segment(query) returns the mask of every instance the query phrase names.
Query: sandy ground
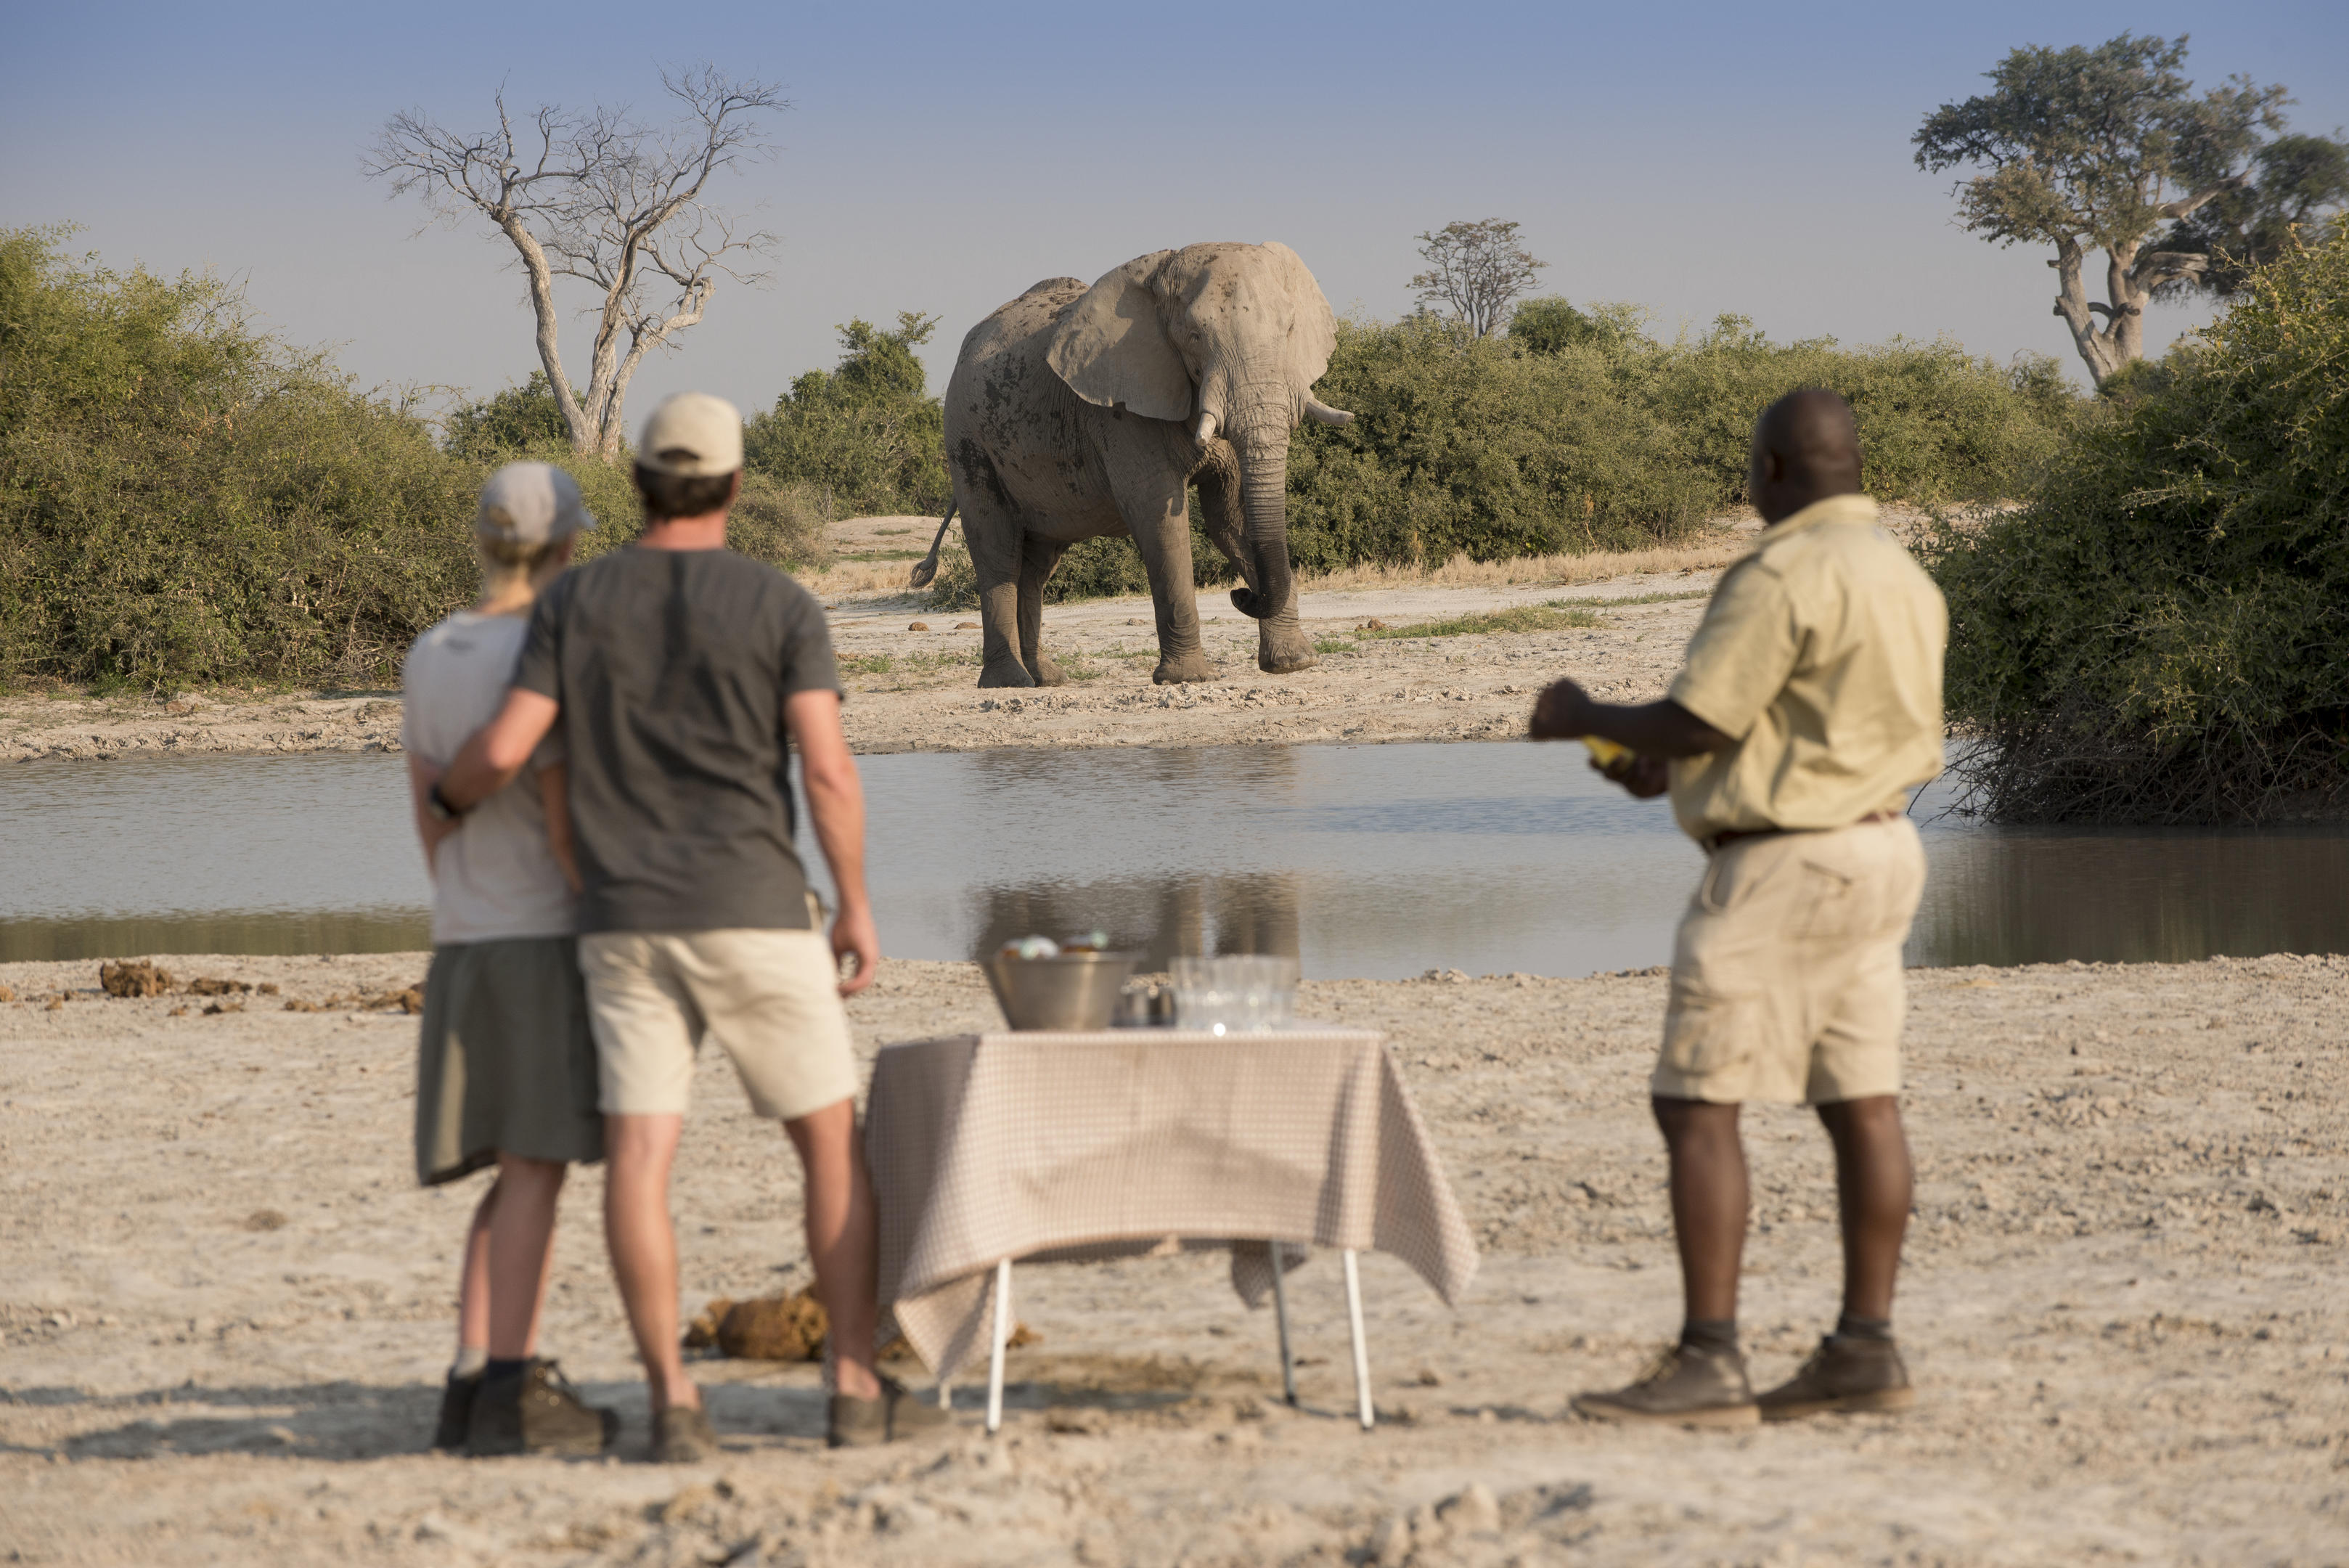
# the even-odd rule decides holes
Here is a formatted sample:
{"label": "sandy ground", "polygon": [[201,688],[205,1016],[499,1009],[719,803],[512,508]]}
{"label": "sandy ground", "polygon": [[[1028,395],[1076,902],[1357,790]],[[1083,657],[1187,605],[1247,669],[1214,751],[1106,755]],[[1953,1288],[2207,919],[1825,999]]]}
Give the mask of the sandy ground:
{"label": "sandy ground", "polygon": [[[849,696],[844,721],[853,747],[864,753],[1024,747],[1495,739],[1520,732],[1535,691],[1557,674],[1577,674],[1602,696],[1627,699],[1658,693],[1667,682],[1717,572],[1699,570],[1633,576],[1583,586],[1406,587],[1305,593],[1299,611],[1324,651],[1318,668],[1281,678],[1256,670],[1257,629],[1219,595],[1201,596],[1206,643],[1224,679],[1172,689],[1151,684],[1156,647],[1147,598],[1089,601],[1046,610],[1045,645],[1076,679],[1050,690],[979,691],[978,618],[922,610],[911,597],[841,599],[830,616]],[[399,750],[398,692],[243,693],[222,690],[166,699],[56,692],[0,698],[0,762],[221,753]],[[1373,618],[1397,628],[1559,599],[1587,609],[1600,624],[1547,632],[1365,639],[1356,628]]]}
{"label": "sandy ground", "polygon": [[[1559,672],[1578,674],[1603,695],[1626,698],[1660,692],[1711,586],[1759,524],[1748,514],[1719,518],[1689,545],[1634,552],[1452,565],[1422,571],[1357,568],[1305,583],[1299,613],[1323,653],[1320,667],[1294,676],[1268,677],[1256,670],[1256,629],[1218,589],[1198,597],[1217,680],[1173,689],[1154,687],[1155,633],[1146,597],[1048,607],[1045,641],[1073,679],[1054,691],[979,692],[978,615],[931,611],[901,584],[936,531],[936,519],[885,515],[842,520],[833,528],[839,563],[807,581],[825,602],[851,699],[845,720],[851,744],[861,753],[1031,747],[1495,739],[1519,732],[1535,690]],[[0,761],[241,753],[400,751],[398,691],[233,690],[99,696],[62,688],[0,697]],[[1600,624],[1543,634],[1364,639],[1357,628],[1373,619],[1397,629],[1526,605],[1645,600],[1591,610]]]}
{"label": "sandy ground", "polygon": [[[396,1013],[274,1010],[414,981],[423,956],[170,960],[175,971],[278,984],[215,1016],[200,999],[103,1000],[92,963],[1,965],[0,1118],[0,1561],[105,1563],[635,1564],[769,1563],[2314,1563],[2349,1561],[2349,1307],[2340,1288],[2349,1198],[2344,959],[1914,972],[1909,1118],[1921,1173],[1899,1325],[1923,1397],[1916,1411],[1721,1435],[1592,1427],[1564,1413],[1569,1394],[1634,1376],[1678,1315],[1661,1163],[1642,1096],[1663,989],[1654,973],[1564,981],[1516,976],[1308,985],[1304,1012],[1386,1028],[1487,1254],[1471,1299],[1455,1316],[1391,1259],[1365,1261],[1379,1430],[1354,1428],[1337,1270],[1319,1258],[1295,1279],[1305,1409],[1278,1405],[1270,1314],[1240,1309],[1212,1258],[1023,1272],[1020,1313],[1042,1340],[1014,1355],[1007,1432],[988,1442],[964,1387],[960,1430],[921,1448],[828,1454],[812,1368],[702,1362],[725,1454],[681,1471],[644,1464],[644,1407],[597,1242],[598,1173],[581,1171],[566,1201],[546,1347],[629,1425],[611,1461],[461,1460],[422,1453],[449,1347],[452,1250],[476,1188],[419,1191],[408,1163],[413,1021]],[[706,1063],[676,1189],[688,1304],[803,1280],[792,1161],[714,1062]],[[1789,1373],[1835,1307],[1831,1171],[1815,1124],[1796,1109],[1755,1108],[1747,1118],[1757,1195],[1744,1320],[1758,1380]],[[969,966],[897,962],[853,1012],[863,1046],[987,1021],[985,992]]]}

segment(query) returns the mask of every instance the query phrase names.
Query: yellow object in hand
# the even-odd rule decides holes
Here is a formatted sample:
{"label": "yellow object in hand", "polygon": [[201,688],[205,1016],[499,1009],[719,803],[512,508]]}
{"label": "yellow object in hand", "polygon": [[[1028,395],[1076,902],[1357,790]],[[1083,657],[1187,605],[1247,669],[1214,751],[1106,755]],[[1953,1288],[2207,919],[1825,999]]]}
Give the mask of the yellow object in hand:
{"label": "yellow object in hand", "polygon": [[1593,735],[1584,735],[1581,740],[1601,768],[1611,766],[1619,758],[1628,758],[1632,754],[1627,746]]}

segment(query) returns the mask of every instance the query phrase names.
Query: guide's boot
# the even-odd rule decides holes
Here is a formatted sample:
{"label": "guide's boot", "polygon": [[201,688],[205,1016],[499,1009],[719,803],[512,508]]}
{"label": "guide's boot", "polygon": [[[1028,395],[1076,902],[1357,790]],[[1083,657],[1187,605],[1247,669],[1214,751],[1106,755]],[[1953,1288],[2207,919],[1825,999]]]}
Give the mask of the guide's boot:
{"label": "guide's boot", "polygon": [[1828,1334],[1790,1380],[1760,1395],[1757,1401],[1763,1420],[1790,1420],[1826,1412],[1896,1411],[1909,1409],[1916,1397],[1894,1340],[1866,1339]]}
{"label": "guide's boot", "polygon": [[523,1454],[594,1455],[609,1447],[618,1435],[619,1422],[616,1411],[586,1406],[553,1360],[533,1358],[520,1374],[495,1379],[484,1376],[474,1399],[464,1451],[471,1457]]}
{"label": "guide's boot", "polygon": [[1668,1424],[1712,1428],[1739,1428],[1757,1425],[1760,1417],[1741,1353],[1708,1351],[1678,1345],[1664,1354],[1644,1376],[1621,1389],[1582,1394],[1571,1400],[1571,1409],[1588,1418],[1612,1422]]}
{"label": "guide's boot", "polygon": [[828,1401],[827,1442],[830,1447],[872,1446],[945,1430],[952,1425],[951,1410],[939,1407],[933,1399],[918,1397],[892,1376],[880,1376],[882,1391],[878,1397],[867,1399],[835,1394]]}
{"label": "guide's boot", "polygon": [[434,1450],[454,1453],[466,1446],[472,1409],[481,1381],[480,1374],[461,1377],[452,1371],[447,1377],[431,1446]]}

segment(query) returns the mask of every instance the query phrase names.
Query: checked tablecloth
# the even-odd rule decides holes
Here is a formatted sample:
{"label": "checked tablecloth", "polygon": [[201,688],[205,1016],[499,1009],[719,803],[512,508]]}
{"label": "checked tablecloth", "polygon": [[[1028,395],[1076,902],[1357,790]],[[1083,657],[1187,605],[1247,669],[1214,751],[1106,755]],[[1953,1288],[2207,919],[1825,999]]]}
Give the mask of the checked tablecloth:
{"label": "checked tablecloth", "polygon": [[1253,1306],[1272,1284],[1266,1241],[1389,1251],[1413,1268],[1447,1303],[1456,1305],[1475,1271],[1478,1254],[1423,1123],[1377,1033],[1305,1028],[1229,1037],[1161,1029],[963,1035],[885,1046],[878,1054],[867,1107],[866,1145],[880,1214],[879,1294],[916,1353],[944,1380],[983,1345],[998,1261],[1084,1262],[1137,1255],[1167,1245],[1233,1247],[1233,1286]]}

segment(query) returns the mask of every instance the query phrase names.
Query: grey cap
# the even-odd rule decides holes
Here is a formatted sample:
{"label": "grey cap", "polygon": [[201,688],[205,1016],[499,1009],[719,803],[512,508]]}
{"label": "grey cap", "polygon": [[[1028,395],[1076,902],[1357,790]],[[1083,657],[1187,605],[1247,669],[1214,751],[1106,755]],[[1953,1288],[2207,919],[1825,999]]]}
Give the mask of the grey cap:
{"label": "grey cap", "polygon": [[688,391],[672,395],[657,407],[644,427],[636,455],[637,463],[654,472],[678,477],[717,477],[731,474],[743,466],[743,420],[733,404],[714,395]]}
{"label": "grey cap", "polygon": [[577,483],[565,471],[540,462],[515,462],[497,469],[481,493],[475,529],[481,535],[524,545],[546,545],[597,526],[585,506]]}

